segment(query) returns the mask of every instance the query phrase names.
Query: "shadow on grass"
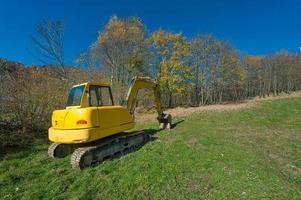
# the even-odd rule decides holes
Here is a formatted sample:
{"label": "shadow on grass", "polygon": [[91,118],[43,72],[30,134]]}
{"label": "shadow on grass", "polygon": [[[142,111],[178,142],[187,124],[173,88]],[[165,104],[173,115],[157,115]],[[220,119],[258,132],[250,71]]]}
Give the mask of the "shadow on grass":
{"label": "shadow on grass", "polygon": [[[146,139],[143,143],[141,143],[138,147],[132,148],[126,151],[119,154],[117,154],[106,159],[103,161],[108,160],[112,160],[117,159],[130,153],[136,152],[137,151],[142,148],[142,147],[148,143],[153,141],[157,139],[158,138],[154,136],[161,131],[163,130],[161,129],[144,129],[137,132],[141,132],[140,134],[144,135]],[[172,123],[171,129],[174,129],[176,126],[185,121],[186,120],[180,120],[173,124]]]}
{"label": "shadow on grass", "polygon": [[178,121],[175,123],[171,125],[171,129],[173,129],[179,124],[180,124],[186,120],[181,119],[183,120]]}
{"label": "shadow on grass", "polygon": [[[117,159],[128,154],[135,152],[142,148],[142,147],[148,143],[156,140],[158,138],[154,136],[162,130],[160,129],[142,129],[144,130],[140,130],[131,132],[132,133],[130,134],[139,132],[138,133],[137,135],[142,136],[144,139],[144,141],[138,145],[132,148],[130,148],[121,152],[118,153],[110,156],[110,157],[105,158],[102,162],[104,161]],[[97,164],[92,167],[99,165],[100,163]]]}

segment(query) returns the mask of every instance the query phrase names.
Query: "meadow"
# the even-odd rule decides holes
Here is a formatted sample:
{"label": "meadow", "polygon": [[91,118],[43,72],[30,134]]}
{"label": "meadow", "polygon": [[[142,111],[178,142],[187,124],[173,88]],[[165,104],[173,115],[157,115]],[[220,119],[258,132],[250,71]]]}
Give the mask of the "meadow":
{"label": "meadow", "polygon": [[137,129],[154,130],[153,141],[149,142],[138,150],[117,159],[106,161],[98,166],[81,171],[72,170],[69,163],[70,156],[62,159],[52,159],[47,156],[48,144],[45,139],[37,139],[33,145],[1,155],[0,168],[0,199],[173,199],[301,199],[301,97],[263,101],[250,108],[231,111],[208,111],[183,117],[174,117],[175,127],[170,131],[159,131],[156,122],[147,122],[138,124]]}

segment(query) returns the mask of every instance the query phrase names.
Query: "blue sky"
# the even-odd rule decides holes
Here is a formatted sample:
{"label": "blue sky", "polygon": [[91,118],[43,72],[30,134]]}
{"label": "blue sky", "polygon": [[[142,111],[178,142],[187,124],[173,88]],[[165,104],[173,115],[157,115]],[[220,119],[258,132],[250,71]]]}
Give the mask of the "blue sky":
{"label": "blue sky", "polygon": [[217,37],[227,41],[244,53],[248,53],[256,55],[265,55],[281,49],[286,49],[292,52],[296,52],[301,44],[301,1],[295,0],[288,0],[282,1],[274,0],[213,0],[209,1],[185,0],[175,0],[171,1],[163,0],[109,0],[105,1],[97,0],[23,0],[0,0],[0,56],[12,60],[22,62],[26,64],[40,64],[29,54],[28,49],[32,48],[32,43],[30,37],[34,32],[34,25],[45,18],[52,19],[60,19],[64,21],[65,25],[65,59],[68,64],[73,64],[73,60],[93,42],[97,38],[97,33],[105,24],[112,15],[116,15],[120,17],[132,16],[136,16],[140,17],[149,30],[149,32],[161,27],[167,30],[175,32],[183,32],[189,39],[198,33],[212,33]]}

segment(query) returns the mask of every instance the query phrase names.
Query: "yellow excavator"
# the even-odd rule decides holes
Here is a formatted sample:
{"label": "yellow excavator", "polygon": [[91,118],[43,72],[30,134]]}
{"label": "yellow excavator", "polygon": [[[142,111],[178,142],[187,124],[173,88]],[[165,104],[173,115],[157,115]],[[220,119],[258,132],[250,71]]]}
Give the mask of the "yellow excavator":
{"label": "yellow excavator", "polygon": [[71,164],[73,169],[82,169],[92,166],[105,160],[132,151],[148,141],[150,136],[142,131],[136,131],[128,132],[128,130],[133,129],[135,124],[134,119],[134,115],[137,102],[137,94],[140,89],[147,89],[153,91],[156,109],[158,114],[157,119],[161,129],[171,129],[171,115],[164,113],[157,82],[147,77],[135,77],[132,81],[123,106],[115,105],[110,86],[111,85],[89,82],[73,86],[69,93],[66,109],[60,110],[54,110],[52,116],[52,126],[48,131],[49,140],[53,142],[48,149],[48,155],[51,157],[64,157],[72,153],[71,158]]}

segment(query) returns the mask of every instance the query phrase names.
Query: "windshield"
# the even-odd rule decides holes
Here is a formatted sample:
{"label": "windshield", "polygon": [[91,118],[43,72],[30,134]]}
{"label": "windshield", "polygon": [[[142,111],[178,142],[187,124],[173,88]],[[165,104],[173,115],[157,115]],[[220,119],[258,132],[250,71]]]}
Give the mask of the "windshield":
{"label": "windshield", "polygon": [[85,87],[85,85],[80,85],[82,86],[74,87],[72,88],[70,92],[68,97],[67,106],[79,106],[81,102],[82,95]]}

